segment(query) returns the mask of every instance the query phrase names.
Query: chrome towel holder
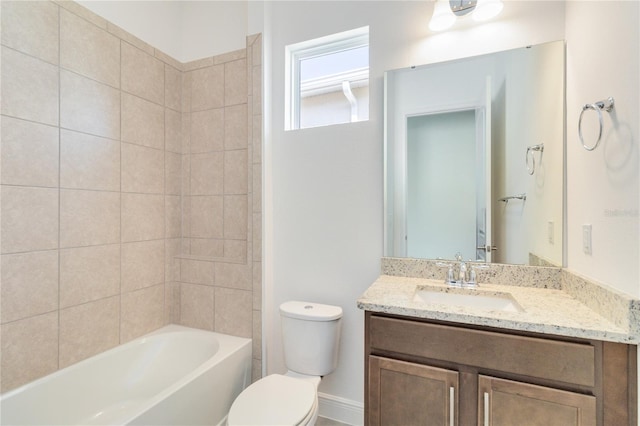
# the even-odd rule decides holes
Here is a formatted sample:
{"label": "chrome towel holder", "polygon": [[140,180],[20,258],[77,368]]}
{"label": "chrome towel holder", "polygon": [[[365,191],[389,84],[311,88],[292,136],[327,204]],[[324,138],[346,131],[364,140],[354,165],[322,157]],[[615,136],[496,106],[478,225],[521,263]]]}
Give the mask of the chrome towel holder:
{"label": "chrome towel holder", "polygon": [[511,200],[517,199],[518,200],[526,201],[527,195],[526,197],[526,193],[522,193],[516,195],[508,196],[498,199],[498,201],[503,202],[506,204]]}
{"label": "chrome towel holder", "polygon": [[[529,175],[533,175],[535,171],[536,161],[535,163],[535,158],[533,154],[534,151],[538,151],[542,154],[544,150],[544,144],[537,144],[539,145],[528,146],[526,152],[526,165],[527,171]],[[531,159],[531,165],[529,164]]]}
{"label": "chrome towel holder", "polygon": [[[601,140],[603,129],[603,118],[602,111],[610,112],[614,107],[614,97],[610,97],[605,100],[603,100],[590,104],[586,104],[584,105],[580,114],[578,125],[578,133],[580,141],[584,149],[588,151],[592,151],[597,148]],[[583,117],[585,111],[591,109],[598,113],[599,127],[598,137],[594,145],[590,147],[586,145],[583,138],[581,125]]]}

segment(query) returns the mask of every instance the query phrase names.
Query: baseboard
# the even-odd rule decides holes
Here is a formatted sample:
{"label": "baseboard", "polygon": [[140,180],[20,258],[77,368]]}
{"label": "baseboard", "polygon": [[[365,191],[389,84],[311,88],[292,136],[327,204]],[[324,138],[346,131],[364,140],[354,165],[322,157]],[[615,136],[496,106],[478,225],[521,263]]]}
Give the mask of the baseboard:
{"label": "baseboard", "polygon": [[319,392],[318,394],[319,410],[319,416],[338,421],[350,425],[364,425],[364,407],[363,403]]}

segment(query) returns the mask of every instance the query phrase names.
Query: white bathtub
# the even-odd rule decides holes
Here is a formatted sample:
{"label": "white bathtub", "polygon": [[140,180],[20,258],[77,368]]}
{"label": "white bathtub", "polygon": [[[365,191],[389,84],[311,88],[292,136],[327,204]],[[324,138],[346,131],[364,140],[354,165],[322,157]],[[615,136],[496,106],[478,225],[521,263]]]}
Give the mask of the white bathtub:
{"label": "white bathtub", "polygon": [[225,422],[228,411],[236,396],[251,382],[251,340],[174,325],[170,325],[140,338],[97,355],[6,393],[0,397],[0,424],[5,425],[213,425]]}

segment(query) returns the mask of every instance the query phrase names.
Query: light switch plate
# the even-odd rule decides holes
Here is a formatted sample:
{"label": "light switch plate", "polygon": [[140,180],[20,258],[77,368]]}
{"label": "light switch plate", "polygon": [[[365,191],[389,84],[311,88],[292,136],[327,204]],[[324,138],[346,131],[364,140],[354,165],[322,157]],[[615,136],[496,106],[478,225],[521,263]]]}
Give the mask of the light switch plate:
{"label": "light switch plate", "polygon": [[590,224],[584,224],[582,228],[583,230],[583,252],[588,255],[592,255],[592,225]]}

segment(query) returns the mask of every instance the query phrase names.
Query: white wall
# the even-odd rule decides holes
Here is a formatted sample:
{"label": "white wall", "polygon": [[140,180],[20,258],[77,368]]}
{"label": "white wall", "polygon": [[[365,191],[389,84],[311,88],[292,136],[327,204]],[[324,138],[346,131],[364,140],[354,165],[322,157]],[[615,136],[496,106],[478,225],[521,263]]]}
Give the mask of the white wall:
{"label": "white wall", "polygon": [[[595,279],[636,297],[640,295],[640,228],[639,207],[640,157],[639,153],[640,133],[640,96],[639,41],[640,3],[636,1],[614,2],[567,2],[567,120],[568,268],[590,278]],[[610,97],[615,97],[615,110],[610,114],[605,113],[603,139],[599,148],[592,152],[585,151],[578,142],[577,125],[582,105]],[[591,224],[593,228],[593,253],[590,257],[582,252],[582,224]],[[594,113],[584,117],[586,125],[598,120]],[[606,24],[613,31],[593,31]],[[592,131],[589,142],[594,141]]]}
{"label": "white wall", "polygon": [[[363,313],[356,308],[355,300],[379,275],[379,261],[382,254],[382,208],[383,74],[385,70],[491,52],[564,38],[564,4],[555,2],[507,2],[501,19],[481,25],[461,27],[445,33],[433,35],[426,29],[434,5],[430,2],[359,2],[305,2],[272,2],[265,4],[265,108],[265,185],[265,278],[266,292],[265,329],[268,372],[284,372],[277,307],[279,303],[293,298],[341,305],[345,311],[339,369],[324,379],[320,388],[321,392],[356,402],[363,402]],[[284,132],[284,49],[285,45],[359,27],[370,25],[370,121],[360,123]]]}
{"label": "white wall", "polygon": [[[244,48],[246,44],[246,35],[261,32],[261,21],[255,17],[261,13],[261,6],[255,2],[250,6],[246,0],[221,1],[102,1],[82,0],[78,2],[92,11],[126,30],[137,37],[181,62],[187,62]],[[252,32],[248,31],[250,23]]]}

